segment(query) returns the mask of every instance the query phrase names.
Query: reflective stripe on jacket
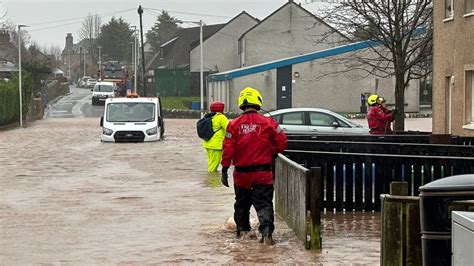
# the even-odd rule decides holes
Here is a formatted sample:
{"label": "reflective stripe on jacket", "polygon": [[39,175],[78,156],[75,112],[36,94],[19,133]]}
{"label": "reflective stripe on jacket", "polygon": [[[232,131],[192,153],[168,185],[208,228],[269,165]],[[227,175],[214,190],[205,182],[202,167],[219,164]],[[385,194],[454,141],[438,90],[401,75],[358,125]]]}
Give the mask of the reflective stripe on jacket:
{"label": "reflective stripe on jacket", "polygon": [[212,122],[213,130],[215,133],[211,139],[203,141],[203,147],[209,149],[218,150],[222,150],[223,146],[223,142],[225,137],[226,130],[229,123],[229,121],[226,116],[221,113],[216,113],[212,118]]}

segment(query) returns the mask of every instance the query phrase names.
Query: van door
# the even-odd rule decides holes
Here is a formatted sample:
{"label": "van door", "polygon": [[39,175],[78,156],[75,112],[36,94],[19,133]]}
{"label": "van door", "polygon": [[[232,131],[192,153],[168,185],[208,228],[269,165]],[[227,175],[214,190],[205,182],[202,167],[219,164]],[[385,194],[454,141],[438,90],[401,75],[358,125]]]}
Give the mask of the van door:
{"label": "van door", "polygon": [[162,108],[161,99],[162,98],[158,97],[158,106],[157,110],[158,116],[157,115],[158,121],[158,125],[160,129],[160,139],[162,139],[165,132],[165,123],[163,117],[163,112]]}

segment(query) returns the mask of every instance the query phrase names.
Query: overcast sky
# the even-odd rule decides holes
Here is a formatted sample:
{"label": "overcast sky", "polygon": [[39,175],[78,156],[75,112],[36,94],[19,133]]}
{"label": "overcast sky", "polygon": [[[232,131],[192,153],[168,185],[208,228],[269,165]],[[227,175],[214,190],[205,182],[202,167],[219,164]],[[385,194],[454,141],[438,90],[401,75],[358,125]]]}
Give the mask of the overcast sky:
{"label": "overcast sky", "polygon": [[[112,16],[122,17],[132,25],[140,25],[137,10],[140,3],[145,10],[143,23],[145,32],[150,29],[156,20],[156,16],[151,13],[159,13],[161,9],[168,10],[171,15],[181,20],[192,21],[197,21],[201,19],[207,24],[223,23],[244,10],[261,20],[288,1],[286,0],[168,0],[97,0],[93,1],[89,0],[0,0],[2,13],[7,13],[3,21],[8,20],[15,24],[24,24],[30,26],[26,29],[31,36],[31,40],[44,46],[58,45],[62,50],[64,46],[66,33],[72,33],[76,44],[79,40],[78,34],[83,18],[89,14],[97,14],[102,17],[103,24],[109,21]],[[309,11],[314,11],[320,3],[304,5]],[[184,13],[197,13],[203,15],[193,15]],[[185,24],[184,27],[192,26],[192,24]],[[306,2],[304,0],[294,2]]]}

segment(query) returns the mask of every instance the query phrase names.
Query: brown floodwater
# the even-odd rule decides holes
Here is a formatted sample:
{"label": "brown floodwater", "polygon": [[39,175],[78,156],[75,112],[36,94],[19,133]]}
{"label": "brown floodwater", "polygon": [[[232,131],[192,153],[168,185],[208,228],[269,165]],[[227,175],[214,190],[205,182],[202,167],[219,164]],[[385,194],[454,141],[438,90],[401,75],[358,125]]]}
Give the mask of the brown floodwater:
{"label": "brown floodwater", "polygon": [[277,219],[275,236],[276,246],[264,246],[256,240],[241,240],[236,238],[226,222],[233,212],[233,189],[220,186],[219,174],[207,174],[206,155],[195,133],[195,120],[167,120],[166,136],[164,141],[153,143],[129,144],[104,144],[99,141],[99,118],[63,118],[45,120],[30,124],[27,128],[0,131],[0,265],[49,264],[84,265],[97,264],[205,264],[262,263],[339,265],[344,264],[379,264],[380,236],[379,213],[323,214],[323,250],[319,252],[305,250],[303,245],[286,225]]}

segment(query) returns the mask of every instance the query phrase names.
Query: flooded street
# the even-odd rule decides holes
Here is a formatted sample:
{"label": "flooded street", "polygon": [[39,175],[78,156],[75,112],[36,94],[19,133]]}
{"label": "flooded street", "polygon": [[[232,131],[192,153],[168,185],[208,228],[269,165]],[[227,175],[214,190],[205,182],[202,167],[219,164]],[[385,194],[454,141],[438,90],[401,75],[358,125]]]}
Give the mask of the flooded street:
{"label": "flooded street", "polygon": [[307,251],[286,225],[277,219],[275,237],[276,245],[271,247],[260,244],[257,240],[236,240],[233,230],[226,228],[226,221],[233,213],[233,189],[221,187],[219,174],[209,175],[206,171],[206,155],[196,134],[194,120],[166,120],[167,127],[164,141],[153,143],[131,144],[106,144],[99,141],[100,128],[98,118],[51,118],[34,123],[25,128],[0,132],[0,264],[11,265],[34,264],[58,264],[89,265],[93,264],[206,263],[243,263],[322,264],[326,265],[358,263],[363,264],[379,264],[379,213],[323,215],[323,250],[319,252]]}

